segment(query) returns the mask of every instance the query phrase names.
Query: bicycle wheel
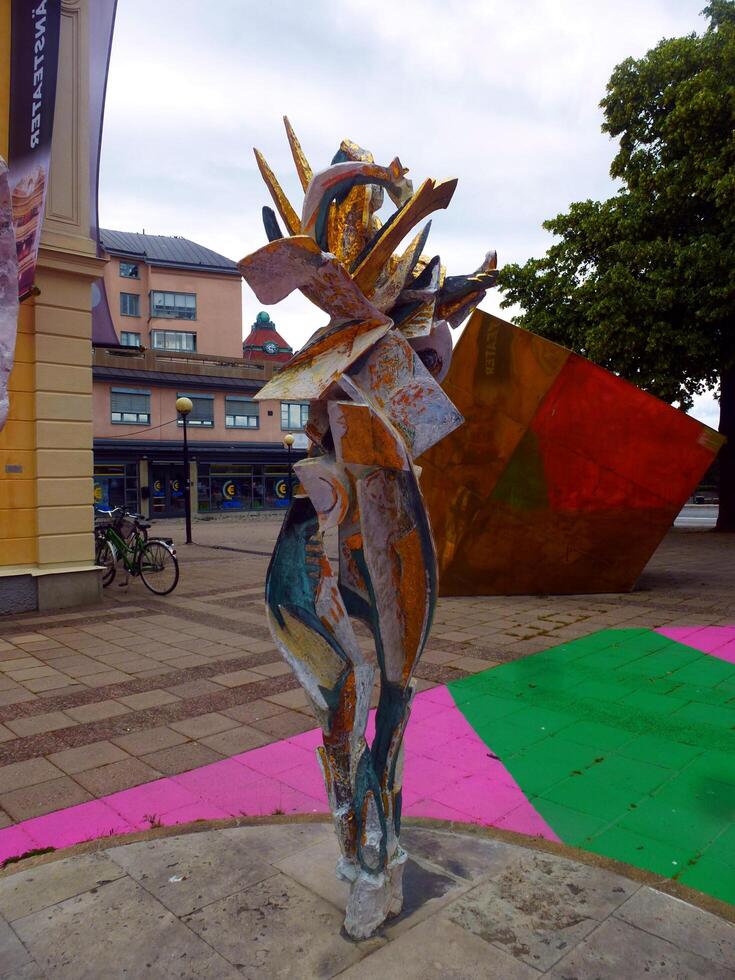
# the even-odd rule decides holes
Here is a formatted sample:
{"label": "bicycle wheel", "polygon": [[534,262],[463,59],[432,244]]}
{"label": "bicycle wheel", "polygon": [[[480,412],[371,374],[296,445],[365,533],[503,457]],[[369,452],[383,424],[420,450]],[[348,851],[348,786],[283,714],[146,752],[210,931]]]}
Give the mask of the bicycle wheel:
{"label": "bicycle wheel", "polygon": [[95,563],[99,566],[103,567],[102,583],[104,588],[109,586],[115,578],[117,566],[117,553],[112,543],[104,539],[97,540],[95,551]]}
{"label": "bicycle wheel", "polygon": [[174,590],[179,578],[179,568],[177,559],[172,548],[163,541],[155,540],[149,540],[141,552],[138,567],[138,571],[146,587],[152,592],[158,595],[165,595]]}

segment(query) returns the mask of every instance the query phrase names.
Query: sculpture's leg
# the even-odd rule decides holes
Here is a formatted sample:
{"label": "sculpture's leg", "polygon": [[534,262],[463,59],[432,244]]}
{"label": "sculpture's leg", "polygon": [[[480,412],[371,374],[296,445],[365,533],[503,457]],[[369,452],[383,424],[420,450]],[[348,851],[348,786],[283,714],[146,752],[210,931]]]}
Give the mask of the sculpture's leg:
{"label": "sculpture's leg", "polygon": [[324,548],[317,512],[309,499],[298,496],[293,502],[280,533],[266,578],[266,606],[272,634],[280,652],[292,668],[308,696],[323,730],[324,744],[319,753],[347,875],[349,863],[356,863],[359,822],[356,807],[371,781],[362,774],[373,769],[364,736],[375,670],[364,659],[355,638]]}
{"label": "sculpture's leg", "polygon": [[332,569],[324,550],[322,526],[329,524],[329,515],[324,508],[324,487],[331,487],[338,498],[341,485],[333,461],[324,457],[299,464],[298,473],[304,485],[313,489],[318,509],[306,497],[297,497],[286,517],[267,576],[266,596],[269,619],[275,642],[303,685],[322,725],[324,741],[319,753],[342,855],[337,871],[352,883],[345,923],[347,931],[355,938],[366,938],[380,926],[388,914],[391,892],[384,871],[386,864],[386,825],[383,809],[384,789],[374,770],[373,758],[364,738],[375,669],[365,661],[357,643]]}
{"label": "sculpture's leg", "polygon": [[381,787],[385,828],[386,871],[390,879],[391,894],[389,912],[395,916],[402,908],[402,879],[405,855],[399,844],[403,750],[403,736],[408,719],[413,692],[412,673],[428,637],[437,596],[436,558],[430,529],[414,470],[376,470],[357,483],[365,566],[371,583],[374,633],[381,679],[381,688],[376,720],[376,735],[372,746],[373,766]]}

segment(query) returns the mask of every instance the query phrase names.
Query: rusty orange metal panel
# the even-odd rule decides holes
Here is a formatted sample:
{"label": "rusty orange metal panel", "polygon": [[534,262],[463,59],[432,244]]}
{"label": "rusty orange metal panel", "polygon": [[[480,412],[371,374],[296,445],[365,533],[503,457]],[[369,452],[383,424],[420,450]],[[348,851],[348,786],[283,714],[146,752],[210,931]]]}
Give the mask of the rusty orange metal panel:
{"label": "rusty orange metal panel", "polygon": [[680,509],[716,455],[723,440],[717,432],[574,353],[479,310],[472,317],[455,350],[444,388],[467,422],[420,458],[422,485],[436,540],[442,595],[553,594],[630,591]]}

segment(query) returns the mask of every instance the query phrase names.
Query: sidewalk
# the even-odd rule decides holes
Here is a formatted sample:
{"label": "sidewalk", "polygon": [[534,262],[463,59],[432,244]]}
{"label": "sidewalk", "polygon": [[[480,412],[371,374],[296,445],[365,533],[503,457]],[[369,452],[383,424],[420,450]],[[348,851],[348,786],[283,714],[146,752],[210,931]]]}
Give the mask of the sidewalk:
{"label": "sidewalk", "polygon": [[97,980],[101,977],[211,978],[329,978],[431,980],[533,980],[537,978],[664,978],[722,980],[735,977],[735,925],[601,863],[583,863],[558,848],[543,851],[486,834],[465,834],[414,827],[406,828],[403,839],[411,857],[406,870],[404,911],[372,939],[355,944],[340,933],[347,888],[333,876],[337,847],[330,824],[293,822],[161,836],[160,830],[135,843],[84,846],[65,859],[37,857],[0,874],[0,977],[21,980]]}
{"label": "sidewalk", "polygon": [[[715,898],[735,903],[735,565],[731,536],[674,529],[666,538],[632,595],[440,599],[432,637],[417,671],[419,693],[406,739],[406,813],[500,828],[571,844],[682,881]],[[326,802],[312,748],[319,736],[302,691],[273,646],[262,612],[262,582],[279,521],[268,519],[195,522],[193,546],[182,545],[182,522],[160,522],[155,529],[176,539],[182,565],[181,584],[171,596],[156,599],[135,579],[124,590],[112,585],[102,607],[0,619],[0,863],[36,847],[65,847],[101,834],[228,816],[325,812]]]}

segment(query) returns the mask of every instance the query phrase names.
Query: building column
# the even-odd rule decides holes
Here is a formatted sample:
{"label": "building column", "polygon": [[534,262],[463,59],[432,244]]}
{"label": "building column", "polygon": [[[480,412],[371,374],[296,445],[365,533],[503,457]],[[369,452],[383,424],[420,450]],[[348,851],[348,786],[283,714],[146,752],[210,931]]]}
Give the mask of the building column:
{"label": "building column", "polygon": [[[141,512],[143,516],[149,519],[151,514],[149,463],[147,459],[138,460],[138,489]],[[143,490],[144,486],[148,491],[147,496]]]}
{"label": "building column", "polygon": [[189,460],[189,473],[190,489],[189,487],[191,511],[192,516],[198,515],[198,466],[196,460]]}
{"label": "building column", "polygon": [[50,609],[97,601],[101,598],[100,570],[94,566],[91,331],[91,286],[105,267],[90,236],[89,110],[89,0],[62,0],[59,66],[49,186],[36,275],[37,295],[22,303],[14,369],[10,381],[10,419],[0,437],[0,612]]}

